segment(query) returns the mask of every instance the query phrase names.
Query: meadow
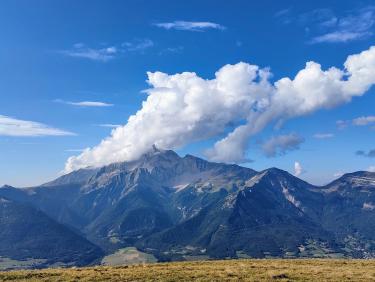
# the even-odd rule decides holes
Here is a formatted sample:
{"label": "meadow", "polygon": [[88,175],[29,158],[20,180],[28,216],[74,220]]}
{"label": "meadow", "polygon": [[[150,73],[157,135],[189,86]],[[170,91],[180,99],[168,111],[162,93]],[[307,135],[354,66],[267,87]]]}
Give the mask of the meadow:
{"label": "meadow", "polygon": [[16,271],[0,272],[0,281],[375,281],[375,260],[347,260],[341,259],[337,260],[329,259],[245,259],[241,260],[200,261],[190,262],[154,263],[112,267],[106,266],[99,266],[83,268],[61,268],[36,270],[20,270]]}

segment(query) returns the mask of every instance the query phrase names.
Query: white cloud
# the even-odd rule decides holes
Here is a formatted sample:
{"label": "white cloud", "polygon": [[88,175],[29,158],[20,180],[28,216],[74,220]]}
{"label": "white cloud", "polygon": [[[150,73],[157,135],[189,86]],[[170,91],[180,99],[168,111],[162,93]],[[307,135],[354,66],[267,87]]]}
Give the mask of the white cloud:
{"label": "white cloud", "polygon": [[170,22],[158,23],[154,24],[155,26],[169,30],[172,29],[178,30],[195,31],[204,31],[208,29],[214,29],[223,30],[226,28],[225,27],[217,23],[209,22],[203,22],[183,21],[173,21],[175,22]]}
{"label": "white cloud", "polygon": [[365,126],[370,124],[375,123],[375,116],[361,116],[363,117],[359,117],[352,120],[353,125],[360,126]]}
{"label": "white cloud", "polygon": [[119,124],[98,124],[97,126],[101,127],[112,128],[116,128],[122,126]]}
{"label": "white cloud", "polygon": [[375,116],[364,116],[356,118],[355,118],[351,120],[340,120],[336,121],[336,124],[339,129],[343,129],[349,126],[349,125],[358,126],[366,126],[375,123]]}
{"label": "white cloud", "polygon": [[344,175],[344,173],[342,172],[337,172],[332,175],[336,178],[338,178]]}
{"label": "white cloud", "polygon": [[337,42],[346,42],[361,39],[367,37],[373,33],[367,32],[342,31],[335,31],[333,32],[322,35],[316,37],[311,40],[311,43],[315,43],[330,42],[330,43]]}
{"label": "white cloud", "polygon": [[312,113],[321,109],[328,109],[350,101],[354,97],[363,95],[375,82],[375,46],[358,54],[349,56],[344,64],[344,70],[333,67],[323,71],[318,63],[310,62],[292,78],[285,77],[272,84],[269,79],[271,75],[268,69],[262,69],[257,66],[241,62],[234,65],[226,65],[217,71],[214,78],[210,80],[199,77],[196,73],[188,72],[172,75],[159,72],[148,72],[148,82],[151,88],[147,90],[148,96],[139,111],[128,119],[126,124],[113,130],[111,135],[96,146],[68,159],[66,166],[66,172],[88,166],[100,166],[114,162],[135,159],[150,149],[153,143],[162,148],[177,148],[192,142],[216,137],[229,130],[229,134],[219,141],[206,153],[208,158],[215,161],[238,162],[248,159],[246,154],[249,138],[258,133],[271,123],[281,124],[289,119]]}
{"label": "white cloud", "polygon": [[58,99],[56,99],[55,102],[62,103],[75,106],[84,107],[110,107],[114,105],[112,104],[103,102],[95,101],[82,101],[78,102],[66,101]]}
{"label": "white cloud", "polygon": [[60,136],[75,135],[74,133],[56,128],[50,127],[42,123],[32,121],[22,120],[16,119],[8,116],[0,115],[0,136],[17,136],[22,137],[45,136]]}
{"label": "white cloud", "polygon": [[347,42],[362,39],[370,36],[373,34],[372,29],[375,23],[375,7],[371,6],[357,10],[343,17],[336,17],[331,10],[325,10],[325,13],[321,14],[321,18],[319,19],[318,26],[323,29],[328,30],[323,34],[312,38],[311,43],[319,43],[326,42],[330,43],[337,42]]}
{"label": "white cloud", "polygon": [[301,165],[297,160],[294,164],[294,175],[298,177],[299,176],[304,172],[304,171]]}
{"label": "white cloud", "polygon": [[111,46],[103,48],[90,48],[81,43],[76,43],[78,44],[74,44],[72,49],[59,51],[59,53],[60,53],[67,56],[87,59],[95,61],[107,62],[108,61],[115,58],[118,51],[116,47],[115,46]]}
{"label": "white cloud", "polygon": [[367,168],[367,171],[371,172],[375,172],[375,166],[371,166]]}
{"label": "white cloud", "polygon": [[125,49],[127,51],[142,51],[146,49],[150,48],[154,46],[154,42],[150,39],[144,38],[146,39],[136,39],[132,41],[126,42],[125,41],[122,45]]}
{"label": "white cloud", "polygon": [[284,155],[286,152],[299,149],[300,144],[305,141],[304,140],[304,139],[296,134],[292,133],[292,134],[285,135],[281,135],[274,137],[271,138],[264,143],[262,145],[262,149],[264,153],[267,157],[274,157],[278,155]]}
{"label": "white cloud", "polygon": [[333,138],[334,136],[334,134],[330,133],[317,133],[313,135],[314,138],[319,139],[324,139]]}
{"label": "white cloud", "polygon": [[84,151],[84,149],[66,149],[65,152],[79,152],[80,153]]}

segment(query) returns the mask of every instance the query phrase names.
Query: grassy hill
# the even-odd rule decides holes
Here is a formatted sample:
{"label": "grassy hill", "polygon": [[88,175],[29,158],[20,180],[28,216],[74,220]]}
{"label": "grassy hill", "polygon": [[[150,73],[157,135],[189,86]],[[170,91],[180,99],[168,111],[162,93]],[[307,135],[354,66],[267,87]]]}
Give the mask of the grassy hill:
{"label": "grassy hill", "polygon": [[375,281],[375,260],[346,260],[312,259],[298,259],[294,260],[280,259],[252,259],[250,260],[232,260],[164,263],[131,265],[118,267],[110,267],[102,266],[87,268],[54,269],[0,272],[0,281],[193,281],[297,281]]}

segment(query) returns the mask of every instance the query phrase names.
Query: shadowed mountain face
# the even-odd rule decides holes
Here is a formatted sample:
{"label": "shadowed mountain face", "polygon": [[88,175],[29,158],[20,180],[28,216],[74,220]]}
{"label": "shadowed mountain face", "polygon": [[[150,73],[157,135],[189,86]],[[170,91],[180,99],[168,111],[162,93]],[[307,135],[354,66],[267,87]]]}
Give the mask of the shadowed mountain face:
{"label": "shadowed mountain face", "polygon": [[39,267],[51,265],[71,266],[76,265],[80,266],[89,264],[100,258],[104,253],[97,247],[65,226],[56,222],[41,211],[30,206],[0,197],[0,251],[1,257],[21,261],[34,259],[34,266]]}
{"label": "shadowed mountain face", "polygon": [[169,260],[210,257],[214,258],[235,257],[293,257],[326,256],[375,257],[375,173],[361,172],[346,175],[324,187],[315,187],[281,170],[273,168],[260,172],[235,165],[213,163],[188,155],[182,158],[172,151],[154,149],[136,161],[112,164],[101,168],[78,170],[39,187],[18,189],[7,186],[0,189],[0,196],[38,209],[60,223],[74,229],[109,253],[126,246],[134,246],[146,252],[152,253],[160,260]]}

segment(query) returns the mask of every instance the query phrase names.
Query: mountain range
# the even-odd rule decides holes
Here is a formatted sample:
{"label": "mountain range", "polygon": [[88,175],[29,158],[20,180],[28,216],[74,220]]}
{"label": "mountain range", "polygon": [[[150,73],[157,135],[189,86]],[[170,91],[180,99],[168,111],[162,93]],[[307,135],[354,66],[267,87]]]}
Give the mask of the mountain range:
{"label": "mountain range", "polygon": [[155,147],[136,161],[116,163],[98,168],[81,169],[62,176],[51,182],[35,187],[21,189],[8,186],[0,187],[0,264],[11,261],[31,261],[30,267],[89,265],[99,263],[103,257],[126,247],[134,247],[145,253],[151,254],[159,261],[230,258],[305,257],[328,257],[375,258],[375,173],[362,171],[346,174],[326,186],[314,186],[280,169],[272,168],[260,172],[236,165],[210,162],[190,155],[182,157],[170,150],[162,150]]}

